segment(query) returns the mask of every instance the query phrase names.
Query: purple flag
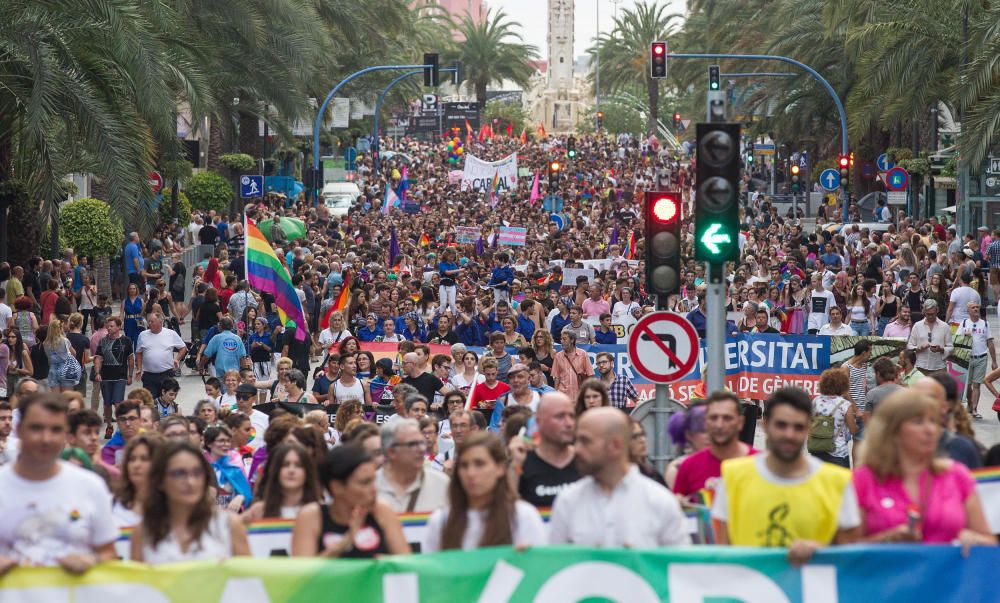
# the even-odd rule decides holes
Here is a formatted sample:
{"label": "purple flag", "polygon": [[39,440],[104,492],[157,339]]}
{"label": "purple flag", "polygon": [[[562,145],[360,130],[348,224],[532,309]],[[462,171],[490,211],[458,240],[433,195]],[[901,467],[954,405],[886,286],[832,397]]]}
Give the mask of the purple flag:
{"label": "purple flag", "polygon": [[615,245],[618,243],[619,235],[619,229],[617,221],[616,222],[610,237],[609,245]]}
{"label": "purple flag", "polygon": [[483,237],[481,235],[476,244],[476,256],[480,256],[483,254],[485,249]]}
{"label": "purple flag", "polygon": [[394,264],[395,259],[400,255],[400,247],[397,239],[395,227],[392,225],[390,232],[390,240],[388,252],[389,256],[389,267],[391,268]]}

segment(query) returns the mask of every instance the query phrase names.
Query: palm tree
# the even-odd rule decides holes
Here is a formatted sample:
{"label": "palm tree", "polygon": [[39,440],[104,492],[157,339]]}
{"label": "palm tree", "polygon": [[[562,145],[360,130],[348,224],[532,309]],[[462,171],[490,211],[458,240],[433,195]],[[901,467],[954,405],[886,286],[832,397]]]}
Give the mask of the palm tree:
{"label": "palm tree", "polygon": [[644,90],[649,104],[649,126],[651,130],[656,128],[660,91],[659,81],[652,78],[649,60],[650,43],[656,40],[665,40],[673,31],[672,22],[682,16],[675,14],[667,14],[667,4],[654,4],[639,2],[632,8],[623,9],[620,15],[616,18],[613,31],[600,35],[595,45],[588,50],[592,63],[599,59],[599,74],[601,82],[612,92],[638,88]]}
{"label": "palm tree", "polygon": [[463,16],[456,30],[463,40],[449,58],[461,61],[465,69],[466,81],[470,83],[481,111],[485,108],[488,85],[508,80],[526,88],[534,71],[529,62],[539,56],[536,46],[524,43],[521,34],[515,31],[520,25],[509,20],[503,10],[488,11],[481,23],[477,23],[467,14]]}
{"label": "palm tree", "polygon": [[153,197],[145,177],[153,165],[155,141],[176,136],[172,117],[176,99],[173,90],[189,90],[195,97],[202,88],[192,76],[185,48],[168,43],[177,16],[168,7],[144,11],[145,3],[132,0],[81,0],[72,4],[53,0],[10,0],[0,3],[0,129],[0,183],[10,177],[15,154],[31,169],[19,173],[32,198],[42,201],[41,220],[52,218],[52,246],[58,250],[58,224],[54,218],[58,202],[66,197],[61,181],[77,158],[93,163],[95,173],[103,178],[113,209],[136,226],[151,230]]}

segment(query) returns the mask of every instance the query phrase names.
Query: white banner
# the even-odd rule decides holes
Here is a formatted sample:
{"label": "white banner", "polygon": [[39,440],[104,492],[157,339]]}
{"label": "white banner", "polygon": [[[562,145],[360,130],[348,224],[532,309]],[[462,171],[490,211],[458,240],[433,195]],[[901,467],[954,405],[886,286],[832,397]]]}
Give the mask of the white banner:
{"label": "white banner", "polygon": [[335,98],[331,104],[331,128],[345,128],[349,127],[350,117],[350,98]]}
{"label": "white banner", "polygon": [[481,160],[470,154],[466,154],[461,185],[461,191],[471,190],[476,191],[488,190],[495,175],[499,177],[498,191],[509,192],[517,187],[518,171],[517,154],[515,153],[499,161],[489,162]]}

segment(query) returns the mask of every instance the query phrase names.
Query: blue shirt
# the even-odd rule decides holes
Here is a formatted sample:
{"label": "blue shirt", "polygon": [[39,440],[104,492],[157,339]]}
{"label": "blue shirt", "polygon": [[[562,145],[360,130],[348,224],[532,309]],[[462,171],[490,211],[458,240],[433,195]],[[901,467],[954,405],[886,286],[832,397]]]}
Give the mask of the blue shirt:
{"label": "blue shirt", "polygon": [[523,335],[525,339],[530,341],[536,328],[535,323],[522,315],[518,315],[517,319],[518,323],[516,331]]}
{"label": "blue shirt", "polygon": [[613,329],[609,329],[607,333],[603,333],[603,332],[595,328],[595,340],[597,344],[617,344],[617,337]]}
{"label": "blue shirt", "polygon": [[[138,244],[130,241],[125,247],[125,258],[127,274],[139,274],[140,270],[143,265],[143,259]],[[139,265],[139,269],[136,268],[134,260],[138,260]]]}
{"label": "blue shirt", "polygon": [[357,339],[362,342],[370,342],[375,341],[376,337],[384,335],[383,329],[377,327],[373,330],[369,329],[366,325],[358,330],[356,334]]}
{"label": "blue shirt", "polygon": [[240,359],[247,356],[243,341],[234,333],[230,331],[224,331],[213,337],[206,347],[205,356],[214,357],[213,361],[217,378],[223,378],[226,371],[231,370],[240,371]]}
{"label": "blue shirt", "polygon": [[438,266],[440,278],[441,278],[441,284],[445,286],[452,286],[456,283],[454,281],[455,275],[447,275],[445,271],[457,270],[458,268],[457,264],[450,262],[440,262]]}

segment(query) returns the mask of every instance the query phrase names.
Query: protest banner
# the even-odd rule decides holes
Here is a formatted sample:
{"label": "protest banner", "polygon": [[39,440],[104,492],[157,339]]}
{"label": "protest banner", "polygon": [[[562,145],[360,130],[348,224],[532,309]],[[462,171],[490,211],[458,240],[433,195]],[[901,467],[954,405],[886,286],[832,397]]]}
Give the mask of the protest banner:
{"label": "protest banner", "polygon": [[460,244],[471,243],[476,243],[479,239],[481,235],[481,231],[479,227],[455,226],[456,243]]}
{"label": "protest banner", "polygon": [[[427,555],[386,556],[373,560],[337,560],[281,558],[194,562],[155,566],[115,562],[97,566],[77,577],[59,568],[14,568],[0,582],[0,601],[62,602],[69,601],[142,601],[146,603],[189,603],[195,601],[291,603],[328,600],[334,592],[337,599],[376,602],[486,601],[499,602],[564,602],[588,600],[626,601],[630,603],[728,601],[747,603],[806,603],[848,601],[878,601],[882,603],[909,603],[915,601],[987,601],[996,599],[991,574],[1000,563],[1000,548],[975,546],[966,559],[957,546],[878,545],[821,548],[807,565],[790,565],[786,550],[715,547],[669,547],[651,550],[603,549],[570,546],[534,547],[521,551],[508,547],[449,551]],[[900,579],[900,568],[906,568],[906,579]]]}
{"label": "protest banner", "polygon": [[486,162],[470,154],[466,154],[461,185],[461,190],[483,191],[489,189],[495,175],[499,178],[498,187],[499,192],[510,192],[517,187],[518,177],[517,172],[518,168],[516,152],[500,160],[492,162]]}
{"label": "protest banner", "polygon": [[526,242],[527,228],[519,227],[504,226],[499,228],[499,239],[498,244],[502,245],[519,246],[524,246]]}
{"label": "protest banner", "polygon": [[577,277],[582,275],[587,277],[588,282],[592,282],[595,275],[595,270],[588,268],[563,268],[563,280],[562,285],[575,286]]}

